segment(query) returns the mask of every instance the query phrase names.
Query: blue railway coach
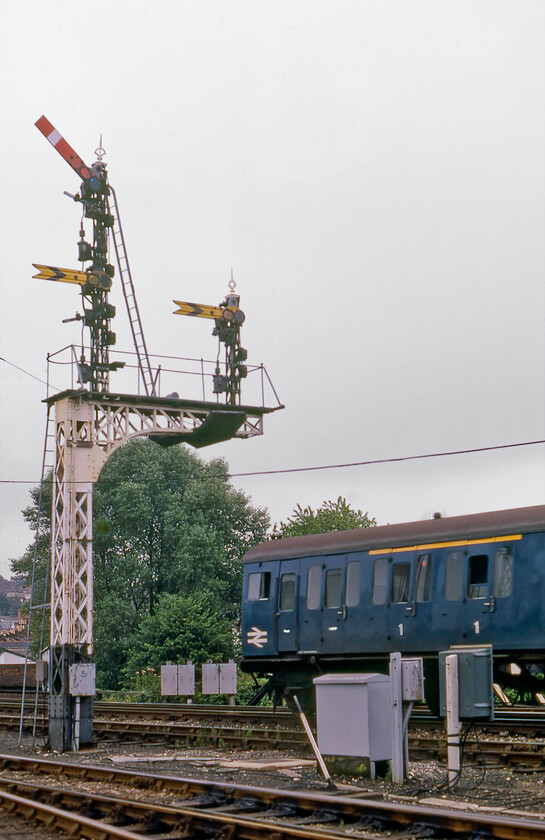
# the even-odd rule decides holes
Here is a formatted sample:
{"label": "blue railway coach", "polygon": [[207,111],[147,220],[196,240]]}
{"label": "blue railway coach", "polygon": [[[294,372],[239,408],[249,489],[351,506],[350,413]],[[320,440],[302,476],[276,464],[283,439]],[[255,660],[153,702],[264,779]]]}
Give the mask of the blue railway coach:
{"label": "blue railway coach", "polygon": [[244,558],[242,622],[242,670],[268,679],[263,691],[274,693],[277,699],[297,691],[310,706],[312,694],[312,678],[322,673],[386,670],[391,651],[424,657],[427,701],[434,708],[437,704],[437,653],[454,645],[492,644],[494,656],[494,680],[502,686],[514,687],[521,692],[544,691],[545,635],[545,505],[532,507],[275,540],[253,547]]}

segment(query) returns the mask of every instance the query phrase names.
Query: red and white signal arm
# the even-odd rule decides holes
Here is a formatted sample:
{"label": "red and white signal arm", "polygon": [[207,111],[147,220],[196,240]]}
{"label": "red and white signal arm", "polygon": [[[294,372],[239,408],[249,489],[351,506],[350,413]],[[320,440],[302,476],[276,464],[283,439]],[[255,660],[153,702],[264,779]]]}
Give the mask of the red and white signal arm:
{"label": "red and white signal arm", "polygon": [[91,171],[75,151],[55,128],[46,117],[42,115],[36,122],[35,125],[60,154],[82,179],[87,180],[91,177]]}

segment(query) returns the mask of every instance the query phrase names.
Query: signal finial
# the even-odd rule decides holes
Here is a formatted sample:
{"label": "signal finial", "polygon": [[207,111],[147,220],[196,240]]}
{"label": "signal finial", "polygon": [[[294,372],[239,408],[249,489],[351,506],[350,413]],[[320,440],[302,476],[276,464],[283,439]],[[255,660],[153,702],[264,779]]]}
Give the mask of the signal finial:
{"label": "signal finial", "polygon": [[99,146],[95,151],[95,155],[97,156],[97,161],[102,163],[102,159],[106,153],[105,149],[102,146],[102,132],[100,135]]}

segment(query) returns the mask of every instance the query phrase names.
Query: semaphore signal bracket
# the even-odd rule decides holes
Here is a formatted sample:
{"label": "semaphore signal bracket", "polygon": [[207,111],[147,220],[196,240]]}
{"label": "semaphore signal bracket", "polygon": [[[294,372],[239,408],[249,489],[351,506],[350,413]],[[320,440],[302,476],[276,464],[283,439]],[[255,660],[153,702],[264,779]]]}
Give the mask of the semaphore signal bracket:
{"label": "semaphore signal bracket", "polygon": [[[279,402],[275,408],[242,405],[240,383],[247,376],[246,351],[240,347],[240,327],[244,319],[233,284],[223,304],[205,317],[215,317],[215,333],[226,349],[224,374],[218,356],[212,380],[217,401],[180,398],[175,392],[163,397],[158,394],[160,371],[152,369],[135,294],[115,190],[109,185],[101,138],[95,163],[89,167],[43,115],[35,124],[81,179],[80,193],[69,196],[83,207],[77,258],[83,268],[79,270],[34,263],[39,272],[34,277],[80,286],[83,311],[66,321],[80,321],[89,334],[88,347],[71,348],[79,385],[47,398],[49,431],[51,409],[55,411],[53,426],[55,460],[53,469],[50,596],[49,745],[61,753],[92,741],[94,690],[89,678],[84,693],[72,691],[74,669],[87,670],[93,651],[93,534],[92,489],[106,461],[117,448],[134,437],[146,436],[164,446],[185,442],[198,448],[234,438],[247,438],[263,434],[263,415],[284,407]],[[123,370],[125,361],[112,361],[109,354],[117,339],[110,325],[116,313],[108,298],[115,272],[108,255],[111,235],[135,348],[139,378],[145,393],[111,393],[109,374]],[[92,242],[86,240],[84,220],[92,221]],[[219,394],[225,394],[225,403],[219,403]]]}
{"label": "semaphore signal bracket", "polygon": [[[89,334],[88,348],[82,346],[77,363],[77,380],[92,394],[106,394],[110,392],[110,374],[124,367],[124,362],[109,359],[117,338],[110,326],[117,309],[107,301],[116,269],[109,261],[108,246],[110,235],[113,241],[118,272],[125,301],[139,368],[140,380],[146,396],[161,399],[158,393],[158,372],[153,370],[146,344],[121,224],[115,191],[108,180],[101,134],[99,147],[94,151],[98,159],[89,167],[44,115],[36,123],[37,127],[82,180],[79,193],[68,196],[82,205],[83,213],[78,244],[78,261],[91,264],[83,270],[70,269],[34,263],[38,271],[34,278],[79,285],[81,291],[83,311],[63,322],[80,321]],[[212,380],[217,403],[207,400],[189,400],[196,420],[191,427],[175,432],[153,435],[152,439],[164,446],[183,442],[199,448],[236,437],[246,438],[262,432],[262,415],[283,408],[279,400],[273,408],[241,404],[242,380],[248,376],[247,352],[240,344],[240,329],[246,317],[240,308],[240,297],[234,293],[235,284],[231,275],[229,294],[218,307],[175,301],[178,307],[175,313],[215,319],[214,333],[224,348],[224,359],[217,358]],[[92,244],[85,239],[84,219],[91,220],[93,225]],[[248,422],[254,431],[250,433],[245,427]],[[220,395],[224,395],[225,404],[220,404]]]}

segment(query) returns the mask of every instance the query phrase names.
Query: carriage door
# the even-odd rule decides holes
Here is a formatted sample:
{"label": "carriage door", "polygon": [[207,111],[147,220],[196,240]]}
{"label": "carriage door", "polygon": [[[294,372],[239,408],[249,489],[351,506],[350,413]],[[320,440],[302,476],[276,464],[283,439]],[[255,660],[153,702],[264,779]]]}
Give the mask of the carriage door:
{"label": "carriage door", "polygon": [[471,644],[477,644],[481,641],[487,641],[491,623],[491,615],[495,606],[495,600],[492,596],[491,589],[492,568],[493,564],[490,553],[486,551],[486,546],[473,546],[467,558],[465,589],[465,611],[467,618],[465,623],[466,641]]}
{"label": "carriage door", "polygon": [[405,555],[405,560],[395,560],[392,566],[392,576],[390,601],[393,624],[391,635],[393,640],[402,639],[401,647],[405,650],[418,650],[422,645],[422,628],[431,627],[433,616],[432,587],[433,557],[430,552],[424,552],[413,555],[409,554]]}
{"label": "carriage door", "polygon": [[327,564],[324,570],[323,583],[323,597],[322,630],[323,645],[322,649],[324,653],[340,653],[344,651],[345,627],[347,616],[347,609],[345,595],[345,571],[346,559],[345,555],[327,557]]}
{"label": "carriage door", "polygon": [[299,560],[292,560],[280,562],[280,576],[277,597],[276,625],[277,635],[277,648],[279,652],[289,652],[296,651],[298,644],[297,633],[299,582],[298,566]]}
{"label": "carriage door", "polygon": [[414,631],[412,625],[414,620],[415,604],[412,576],[412,565],[413,553],[395,554],[391,562],[388,598],[389,606],[389,633],[391,642],[389,646],[391,650],[410,650],[411,642],[414,637]]}

